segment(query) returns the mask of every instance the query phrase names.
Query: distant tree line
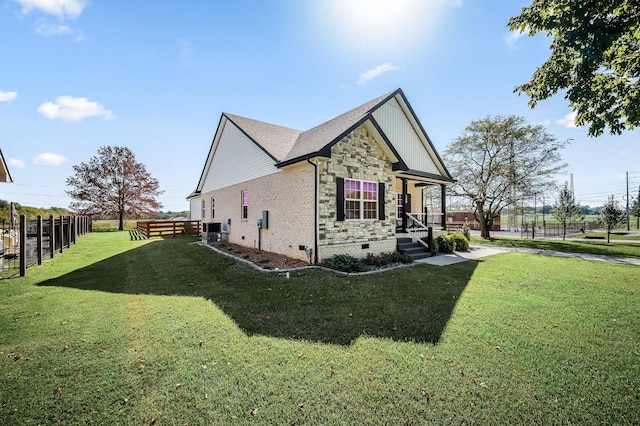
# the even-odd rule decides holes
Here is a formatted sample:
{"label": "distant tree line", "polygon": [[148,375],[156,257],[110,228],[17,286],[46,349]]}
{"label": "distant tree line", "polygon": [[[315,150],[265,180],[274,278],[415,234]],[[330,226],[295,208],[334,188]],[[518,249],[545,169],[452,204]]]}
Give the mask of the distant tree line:
{"label": "distant tree line", "polygon": [[[75,214],[66,208],[60,207],[39,208],[22,205],[18,203],[14,203],[14,204],[18,217],[23,214],[29,219],[36,219],[39,215],[43,217],[48,217],[52,215],[56,218],[60,216],[67,216]],[[156,216],[151,216],[145,219],[157,218],[161,220],[165,220],[175,218],[189,218],[190,214],[188,210],[183,211],[159,211]],[[5,200],[0,199],[0,224],[2,221],[9,222],[10,220],[10,202]],[[94,216],[94,219],[116,219],[116,216],[98,216]]]}
{"label": "distant tree line", "polygon": [[190,216],[190,212],[188,211],[166,211],[168,212],[159,211],[157,214],[157,219],[162,220],[167,220],[175,218],[187,218],[187,220]]}
{"label": "distant tree line", "polygon": [[[55,217],[71,215],[72,214],[68,209],[59,207],[39,208],[27,206],[24,206],[18,203],[14,203],[17,216],[24,215],[29,219],[36,219],[39,215],[43,217],[49,217],[51,214]],[[0,200],[0,221],[10,222],[10,202],[5,200]]]}

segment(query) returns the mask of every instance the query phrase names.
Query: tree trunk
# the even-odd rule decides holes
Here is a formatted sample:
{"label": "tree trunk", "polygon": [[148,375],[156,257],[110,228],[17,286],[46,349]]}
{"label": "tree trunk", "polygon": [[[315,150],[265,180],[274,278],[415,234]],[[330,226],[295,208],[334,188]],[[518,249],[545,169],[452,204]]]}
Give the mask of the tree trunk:
{"label": "tree trunk", "polygon": [[119,214],[119,226],[118,230],[121,231],[124,229],[123,222],[123,214],[121,211]]}
{"label": "tree trunk", "polygon": [[490,230],[491,218],[487,218],[487,216],[490,216],[490,212],[484,212],[482,204],[476,204],[478,222],[479,222],[481,234],[481,237],[485,239],[490,239]]}

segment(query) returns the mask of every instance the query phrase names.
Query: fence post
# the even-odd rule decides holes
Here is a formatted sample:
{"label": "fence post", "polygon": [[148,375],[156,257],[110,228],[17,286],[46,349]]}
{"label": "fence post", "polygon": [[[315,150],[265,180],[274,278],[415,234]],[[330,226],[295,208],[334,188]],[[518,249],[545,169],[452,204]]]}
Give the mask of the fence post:
{"label": "fence post", "polygon": [[26,275],[26,261],[27,225],[26,217],[23,213],[20,217],[19,227],[20,229],[19,239],[20,251],[19,259],[20,257],[20,276],[23,277]]}
{"label": "fence post", "polygon": [[50,258],[54,258],[56,234],[55,231],[55,220],[53,215],[50,215],[49,218],[50,227],[49,228],[49,244]]}
{"label": "fence post", "polygon": [[43,233],[42,216],[38,214],[37,218],[36,229],[37,253],[37,261],[38,265],[42,265],[43,251]]}
{"label": "fence post", "polygon": [[62,214],[60,217],[59,235],[60,250],[59,248],[60,253],[63,253],[64,245],[64,220]]}
{"label": "fence post", "polygon": [[76,244],[77,226],[77,216],[74,215],[70,217],[71,238],[70,244],[71,246],[71,243]]}
{"label": "fence post", "polygon": [[72,218],[71,216],[67,216],[67,248],[69,248],[71,247],[72,239]]}

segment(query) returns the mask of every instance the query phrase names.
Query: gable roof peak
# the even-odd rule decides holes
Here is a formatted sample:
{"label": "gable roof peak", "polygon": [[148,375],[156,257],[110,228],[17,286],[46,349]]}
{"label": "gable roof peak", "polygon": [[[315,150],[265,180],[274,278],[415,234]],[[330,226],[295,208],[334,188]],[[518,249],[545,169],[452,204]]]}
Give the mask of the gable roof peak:
{"label": "gable roof peak", "polygon": [[282,161],[295,143],[301,132],[300,131],[240,116],[227,113],[221,114],[230,121],[257,145],[259,146],[278,162]]}
{"label": "gable roof peak", "polygon": [[402,93],[402,89],[398,88],[363,104],[314,127],[301,133],[298,139],[284,161],[290,162],[294,162],[295,160],[318,152],[331,143],[342,137],[355,126],[359,124],[374,111],[393,97]]}

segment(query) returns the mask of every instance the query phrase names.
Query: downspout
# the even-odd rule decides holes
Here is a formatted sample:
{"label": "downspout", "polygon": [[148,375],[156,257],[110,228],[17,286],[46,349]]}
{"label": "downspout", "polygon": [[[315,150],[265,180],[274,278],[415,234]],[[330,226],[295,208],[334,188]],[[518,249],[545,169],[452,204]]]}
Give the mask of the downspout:
{"label": "downspout", "polygon": [[318,264],[318,181],[317,164],[310,161],[310,157],[306,157],[306,161],[314,167],[314,249],[314,264]]}

